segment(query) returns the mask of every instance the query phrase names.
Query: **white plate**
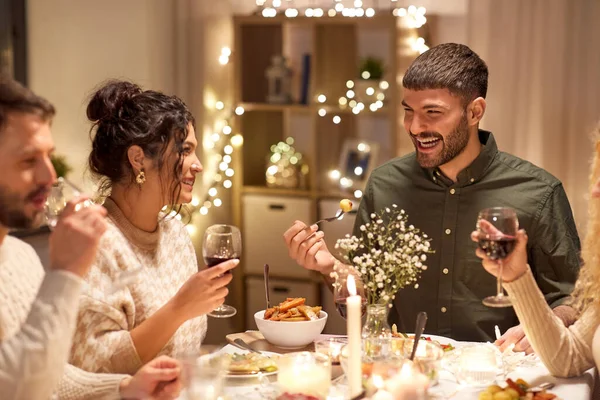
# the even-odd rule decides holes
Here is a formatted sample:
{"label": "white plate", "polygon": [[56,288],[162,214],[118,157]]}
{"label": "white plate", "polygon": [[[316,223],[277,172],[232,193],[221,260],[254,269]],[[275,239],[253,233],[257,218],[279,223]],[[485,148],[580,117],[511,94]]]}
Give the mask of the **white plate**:
{"label": "white plate", "polygon": [[[436,341],[443,345],[451,345],[455,348],[459,347],[460,345],[461,344],[457,341],[446,337],[428,334],[427,333],[423,333],[421,338],[426,337],[431,338],[431,340]],[[415,335],[411,333],[407,333],[407,335],[411,336]]]}
{"label": "white plate", "polygon": [[[277,374],[279,370],[271,372],[266,372],[250,374],[231,374],[229,373],[225,376],[229,379],[243,379],[263,377],[271,376]],[[232,345],[228,345],[219,351],[220,352],[231,354],[237,353],[240,354],[246,354],[251,353],[246,350],[240,349]],[[273,352],[265,351],[261,351],[262,354],[269,357],[277,357],[281,355]]]}

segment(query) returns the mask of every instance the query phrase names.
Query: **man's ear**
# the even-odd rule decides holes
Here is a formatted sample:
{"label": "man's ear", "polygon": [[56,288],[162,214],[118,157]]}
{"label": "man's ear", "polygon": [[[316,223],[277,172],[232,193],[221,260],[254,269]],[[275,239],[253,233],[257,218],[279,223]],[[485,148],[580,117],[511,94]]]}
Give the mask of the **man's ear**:
{"label": "man's ear", "polygon": [[485,113],[486,107],[487,105],[485,99],[481,97],[478,97],[470,103],[467,109],[467,117],[469,126],[476,126],[480,122],[483,117]]}

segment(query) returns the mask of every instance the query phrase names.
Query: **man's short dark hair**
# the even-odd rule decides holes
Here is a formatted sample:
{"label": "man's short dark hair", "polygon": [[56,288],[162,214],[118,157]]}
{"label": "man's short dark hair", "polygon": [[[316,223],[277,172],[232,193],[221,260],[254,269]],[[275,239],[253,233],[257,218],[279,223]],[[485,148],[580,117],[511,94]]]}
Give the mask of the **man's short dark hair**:
{"label": "man's short dark hair", "polygon": [[431,48],[416,58],[407,71],[403,79],[403,87],[412,90],[447,89],[453,94],[461,98],[465,106],[477,97],[485,98],[487,93],[488,79],[488,69],[486,64],[478,55],[465,45],[453,43],[445,43]]}
{"label": "man's short dark hair", "polygon": [[13,79],[5,75],[0,75],[0,134],[2,131],[7,119],[7,115],[12,112],[19,112],[39,115],[45,121],[49,121],[55,114],[55,108],[50,102],[34,93],[29,89],[25,87]]}

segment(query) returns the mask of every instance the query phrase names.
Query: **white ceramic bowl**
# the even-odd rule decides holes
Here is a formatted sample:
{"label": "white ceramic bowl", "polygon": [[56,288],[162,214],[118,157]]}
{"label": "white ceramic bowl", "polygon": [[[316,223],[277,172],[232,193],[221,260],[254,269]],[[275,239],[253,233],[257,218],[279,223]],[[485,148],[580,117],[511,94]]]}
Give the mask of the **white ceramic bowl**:
{"label": "white ceramic bowl", "polygon": [[264,320],[264,314],[265,310],[255,313],[254,318],[259,330],[268,342],[280,348],[293,349],[302,348],[314,342],[322,332],[327,322],[328,315],[325,311],[320,311],[319,320],[307,321],[299,321],[291,322]]}

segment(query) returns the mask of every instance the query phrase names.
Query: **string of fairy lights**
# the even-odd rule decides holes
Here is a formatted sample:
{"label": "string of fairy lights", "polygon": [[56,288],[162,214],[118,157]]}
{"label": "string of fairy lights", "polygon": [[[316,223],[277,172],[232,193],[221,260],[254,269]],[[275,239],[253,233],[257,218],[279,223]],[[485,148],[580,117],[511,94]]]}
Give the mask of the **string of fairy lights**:
{"label": "string of fairy lights", "polygon": [[[217,111],[224,114],[224,118],[219,118],[214,126],[213,133],[203,141],[204,149],[214,151],[213,159],[216,163],[215,174],[203,198],[194,195],[191,203],[181,210],[175,217],[187,223],[186,227],[191,234],[195,233],[196,227],[191,223],[195,215],[207,215],[212,207],[220,207],[224,204],[222,199],[224,192],[232,188],[235,173],[232,163],[235,153],[243,144],[243,136],[239,133],[234,134],[231,122],[232,118],[243,115],[245,111],[242,106],[228,106],[222,101],[215,101],[214,106]],[[329,8],[323,8],[315,5],[315,0],[309,0],[310,6],[296,7],[296,0],[255,0],[258,8],[257,13],[265,18],[273,18],[280,16],[290,19],[302,16],[309,18],[345,17],[350,18],[371,18],[378,14],[387,13],[399,18],[403,27],[414,29],[421,28],[427,21],[425,8],[412,5],[405,7],[398,7],[398,0],[390,0],[382,8],[379,0],[332,0]],[[359,89],[356,81],[347,80],[344,95],[339,97],[337,101],[340,110],[350,108],[353,114],[358,114],[366,110],[373,112],[380,110],[384,105],[386,91],[391,86],[384,79]],[[323,94],[317,94],[316,99],[318,105],[317,114],[322,118],[332,113],[333,124],[341,124],[341,116],[330,108],[325,107],[328,98]],[[421,54],[429,49],[422,37],[417,36],[411,39],[410,46],[414,52]],[[342,187],[348,188],[352,186],[350,178],[342,176],[338,170],[328,172],[330,179],[339,181]],[[228,47],[223,47],[218,58],[219,65],[225,66],[229,63],[232,50]],[[363,71],[361,78],[366,81],[371,78],[368,71]],[[356,198],[361,198],[362,192],[358,189],[354,194]],[[360,147],[369,146],[361,143],[358,151],[369,151]],[[363,171],[355,171],[359,176]]]}

